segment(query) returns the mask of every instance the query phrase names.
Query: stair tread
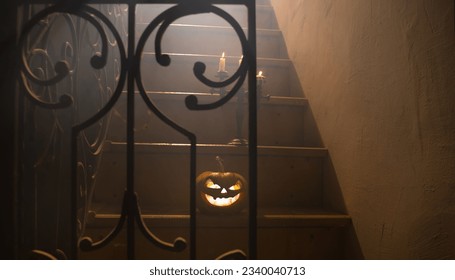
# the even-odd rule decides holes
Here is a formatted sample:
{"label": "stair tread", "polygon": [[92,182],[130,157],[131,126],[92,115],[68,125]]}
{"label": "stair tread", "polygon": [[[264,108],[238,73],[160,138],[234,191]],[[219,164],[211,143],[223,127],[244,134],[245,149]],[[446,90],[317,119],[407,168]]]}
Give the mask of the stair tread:
{"label": "stair tread", "polygon": [[[227,26],[212,25],[202,24],[178,23],[174,23],[169,26],[169,28],[192,28],[211,29],[229,31],[231,31],[233,27]],[[281,30],[276,28],[258,28],[256,29],[256,33],[259,37],[262,33],[269,34],[274,34],[278,35],[281,34]],[[148,25],[150,23],[138,23],[135,25],[139,26],[144,27]],[[245,31],[249,30],[246,28],[241,28]]]}
{"label": "stair tread", "polygon": [[[257,146],[258,156],[281,156],[304,157],[326,157],[328,152],[326,148],[318,147],[297,147],[275,146]],[[135,152],[140,153],[188,153],[191,144],[183,143],[141,143],[135,142]],[[197,151],[201,153],[217,153],[215,154],[223,153],[243,155],[248,155],[248,146],[240,146],[225,144],[197,144]],[[107,141],[103,151],[107,152],[124,152],[126,147],[126,142],[119,142]]]}
{"label": "stair tread", "polygon": [[[258,228],[283,227],[344,227],[350,224],[352,218],[347,214],[326,210],[316,209],[297,209],[286,212],[286,210],[264,210],[258,209]],[[248,219],[247,213],[243,212],[238,214],[228,215],[197,214],[198,224],[202,227],[247,227]],[[154,227],[184,227],[188,226],[189,218],[189,214],[142,214],[142,217],[146,223]],[[109,224],[120,217],[120,214],[100,213],[95,213],[89,223],[95,227]]]}
{"label": "stair tread", "polygon": [[[220,55],[205,54],[189,53],[179,53],[165,52],[164,50],[163,54],[166,54],[172,57],[172,56],[184,58],[191,58],[195,57],[202,58],[214,58],[213,62],[217,64],[220,57]],[[256,57],[259,65],[261,61],[263,65],[265,63],[263,62],[273,63],[279,65],[289,66],[292,62],[289,58],[283,58],[261,57]],[[226,63],[228,63],[230,59],[232,63],[237,63],[239,56],[235,56],[225,55],[226,59]],[[145,56],[155,56],[155,52],[148,51],[144,51],[143,54]]]}
{"label": "stair tread", "polygon": [[[206,103],[215,101],[221,98],[219,93],[201,92],[189,92],[167,91],[147,91],[146,94],[154,100],[164,100],[171,101],[180,100],[183,102],[184,97],[191,95],[197,96],[200,101]],[[260,104],[280,105],[299,106],[308,106],[308,99],[303,97],[277,96],[270,95],[260,99]],[[236,98],[232,98],[229,102],[237,102]],[[247,103],[247,99],[245,98],[243,103]],[[127,94],[127,91],[122,93]]]}

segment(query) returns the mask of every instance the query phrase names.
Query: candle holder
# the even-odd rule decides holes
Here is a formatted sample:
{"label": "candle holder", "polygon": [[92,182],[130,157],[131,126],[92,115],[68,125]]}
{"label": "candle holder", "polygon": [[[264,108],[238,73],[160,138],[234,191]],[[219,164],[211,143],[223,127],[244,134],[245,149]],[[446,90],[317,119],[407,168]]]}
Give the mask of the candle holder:
{"label": "candle holder", "polygon": [[242,137],[243,132],[244,110],[243,111],[244,97],[248,94],[242,89],[240,89],[237,93],[237,98],[236,119],[236,138],[235,138],[228,143],[228,144],[233,145],[243,146],[248,145],[248,140]]}
{"label": "candle holder", "polygon": [[256,76],[257,84],[257,88],[258,98],[267,98],[270,96],[265,95],[264,92],[264,86],[266,79],[266,77],[264,76],[262,71],[259,71],[258,75]]}
{"label": "candle holder", "polygon": [[[227,79],[229,76],[227,71],[217,71],[217,74],[214,76],[216,77],[220,80],[218,81],[221,82]],[[219,93],[221,97],[225,96],[227,92],[228,91],[224,88],[226,87],[222,87],[218,89],[211,88],[211,94],[213,94],[217,92]]]}
{"label": "candle holder", "polygon": [[[241,88],[237,94],[236,122],[236,137],[228,143],[231,145],[236,145],[241,146],[248,145],[248,140],[242,137],[243,132],[244,110],[243,109],[244,97],[249,93],[242,89]],[[264,94],[264,86],[266,78],[261,70],[256,77],[257,83],[257,99],[269,99],[270,96]],[[238,62],[241,63],[241,61]]]}

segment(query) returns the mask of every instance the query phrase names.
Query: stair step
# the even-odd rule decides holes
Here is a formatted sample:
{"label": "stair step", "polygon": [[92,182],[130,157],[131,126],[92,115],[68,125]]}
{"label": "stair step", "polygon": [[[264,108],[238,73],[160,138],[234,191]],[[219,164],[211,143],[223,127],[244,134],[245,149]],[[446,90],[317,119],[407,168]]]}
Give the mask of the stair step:
{"label": "stair step", "polygon": [[[210,55],[169,53],[171,60],[170,66],[164,67],[156,63],[155,54],[151,52],[144,52],[141,62],[142,83],[147,91],[164,91],[187,92],[207,92],[211,90],[194,76],[193,71],[194,63],[199,61],[206,64],[206,69],[205,73],[206,77],[214,81],[218,81],[217,74],[220,55]],[[263,95],[286,96],[299,97],[302,93],[300,86],[296,82],[296,77],[292,62],[287,59],[257,58],[258,70],[262,71],[266,77],[263,87]],[[238,69],[239,60],[239,56],[228,56],[226,58],[226,70],[230,76]],[[244,87],[247,88],[246,82]]]}
{"label": "stair step", "polygon": [[[213,102],[219,99],[220,95],[218,93],[202,92],[193,92],[157,91],[148,91],[147,94],[151,99],[158,101],[162,101],[181,102],[189,95],[195,95],[201,103],[208,103]],[[259,107],[262,105],[278,105],[301,106],[308,106],[308,99],[301,97],[275,96],[271,95],[264,98],[261,98],[259,102]],[[227,103],[233,103],[237,102],[234,98]],[[243,101],[243,104],[247,102],[246,97]],[[124,91],[123,94],[127,94]]]}
{"label": "stair step", "polygon": [[[202,104],[212,103],[220,98],[219,94],[179,92],[148,92],[147,96],[162,112],[177,123],[198,136],[198,143],[225,144],[237,137],[237,129],[236,118],[238,103],[238,99],[234,98],[227,104],[218,109],[207,111],[189,111],[183,102],[188,95],[196,95]],[[263,145],[288,146],[317,146],[318,143],[311,143],[312,139],[309,134],[313,134],[310,130],[306,131],[307,121],[307,102],[305,98],[273,96],[266,98],[261,98],[258,107],[258,144]],[[183,136],[166,125],[149,111],[141,97],[137,94],[135,103],[136,112],[135,139],[139,142],[165,142],[178,143],[188,141]],[[126,141],[125,129],[126,107],[126,93],[121,95],[116,105],[107,138],[118,142]],[[243,138],[247,138],[248,117],[246,100],[242,106],[244,117],[242,127]]]}
{"label": "stair step", "polygon": [[[271,156],[317,158],[325,158],[327,155],[327,148],[291,147],[265,146],[258,146],[257,148],[259,157]],[[140,154],[149,153],[153,154],[156,153],[185,153],[190,148],[190,144],[178,143],[135,143],[135,152]],[[196,149],[202,154],[226,154],[239,156],[248,154],[248,147],[244,146],[212,144],[197,144]],[[122,152],[126,146],[126,143],[110,142],[105,142],[104,152]]]}
{"label": "stair step", "polygon": [[[258,220],[258,228],[291,228],[310,227],[317,228],[346,227],[351,223],[351,219],[349,215],[340,213],[314,209],[304,210],[290,210],[291,213],[285,214],[281,208],[278,215],[275,211],[262,211],[259,208]],[[248,218],[246,214],[238,215],[205,215],[199,214],[197,216],[199,228],[223,228],[248,227]],[[147,224],[154,228],[158,228],[189,227],[189,214],[145,214],[141,216]],[[99,227],[112,227],[120,217],[120,214],[97,213],[92,212],[91,217],[88,222],[88,226],[96,228]]]}
{"label": "stair step", "polygon": [[[168,53],[207,54],[219,56],[224,52],[238,59],[242,54],[240,42],[237,35],[231,27],[199,25],[181,24],[173,24],[168,29],[165,34],[161,43],[163,52]],[[280,30],[276,29],[257,29],[257,57],[278,58],[287,59],[288,55],[284,39]],[[154,52],[154,40],[150,39],[146,45],[145,51]],[[146,24],[137,24],[137,31],[138,36],[143,33],[144,29],[146,28]],[[152,33],[150,38],[155,38],[156,31]],[[247,30],[243,31],[247,34]]]}
{"label": "stair step", "polygon": [[[274,11],[269,2],[257,1],[256,10],[256,28],[261,29],[277,29],[278,26]],[[200,15],[195,15],[183,17],[173,23],[180,24],[207,25],[216,26],[230,26],[224,19],[214,14],[202,14]],[[168,4],[159,4],[149,5],[146,4],[138,6],[136,14],[137,19],[137,23],[141,24],[149,22],[166,10],[174,5]],[[246,6],[241,5],[215,5],[224,10],[229,14],[244,28],[248,27],[247,12]]]}
{"label": "stair step", "polygon": [[[260,208],[289,209],[313,208],[322,206],[322,174],[323,164],[327,154],[327,150],[323,148],[309,148],[258,146],[258,202]],[[138,193],[140,204],[144,214],[176,214],[188,212],[189,207],[189,144],[149,143],[135,143],[135,189]],[[126,182],[126,144],[106,142],[104,148],[94,188],[94,202],[97,208],[92,211],[110,213],[119,211]],[[197,145],[197,175],[207,171],[219,172],[219,168],[215,159],[218,155],[223,159],[226,172],[235,172],[241,174],[248,180],[248,148],[243,146],[223,145],[201,145]]]}
{"label": "stair step", "polygon": [[[283,260],[295,259],[318,260],[332,260],[345,259],[345,227],[291,227],[287,228],[259,227],[257,233],[258,259]],[[197,233],[197,259],[214,259],[227,252],[238,249],[248,253],[248,232],[246,228],[205,228]],[[145,260],[180,259],[189,259],[189,248],[179,253],[170,252],[156,247],[138,232],[136,242],[136,258]],[[125,231],[122,231],[116,239],[106,247],[96,251],[79,253],[80,259],[126,259],[127,248]],[[150,223],[149,227],[154,235],[167,242],[172,242],[178,237],[182,237],[189,241],[189,231],[187,227],[163,227],[154,227]],[[112,228],[88,228],[85,232],[95,240],[100,240],[106,236]]]}
{"label": "stair step", "polygon": [[[344,259],[344,229],[350,225],[351,219],[349,215],[324,210],[306,209],[286,214],[272,211],[260,211],[258,215],[257,242],[259,259]],[[198,226],[197,237],[197,258],[202,259],[213,259],[225,252],[235,249],[239,249],[247,252],[248,245],[247,231],[248,220],[245,215],[241,217],[235,216],[212,216],[198,214],[197,219]],[[174,215],[143,215],[144,222],[153,234],[165,241],[171,242],[178,237],[182,237],[189,241],[189,216],[184,214]],[[96,241],[102,239],[117,223],[119,215],[113,214],[91,213],[85,233]],[[137,258],[142,259],[188,259],[188,248],[180,253],[167,252],[156,247],[139,234],[137,240]],[[107,247],[99,251],[86,253],[82,252],[81,257],[88,259],[105,259],[107,254],[111,259],[124,259],[126,251],[126,239],[123,231],[117,239]]]}

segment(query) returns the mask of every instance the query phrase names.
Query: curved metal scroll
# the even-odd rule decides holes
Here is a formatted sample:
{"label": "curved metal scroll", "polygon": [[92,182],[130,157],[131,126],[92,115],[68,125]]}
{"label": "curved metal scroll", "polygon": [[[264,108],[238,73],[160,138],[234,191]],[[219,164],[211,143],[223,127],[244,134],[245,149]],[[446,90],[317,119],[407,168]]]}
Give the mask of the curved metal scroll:
{"label": "curved metal scroll", "polygon": [[[225,20],[230,24],[237,34],[241,44],[244,59],[234,74],[225,81],[213,81],[204,76],[206,65],[202,62],[195,62],[193,69],[194,75],[198,80],[209,87],[216,88],[222,88],[236,82],[234,86],[227,95],[212,104],[199,104],[197,97],[193,95],[186,96],[185,103],[190,110],[208,110],[215,109],[225,104],[236,94],[243,84],[246,78],[248,63],[251,53],[245,33],[238,22],[229,14],[223,10],[211,4],[203,2],[203,4],[196,5],[183,3],[169,9],[158,16],[147,26],[139,40],[136,55],[137,64],[136,69],[137,77],[136,81],[142,96],[146,103],[152,103],[147,101],[148,97],[144,94],[145,92],[142,82],[140,67],[140,60],[145,45],[152,32],[161,24],[158,30],[155,41],[155,54],[157,62],[163,66],[169,66],[171,62],[171,58],[167,55],[162,53],[161,46],[162,38],[167,29],[173,22],[182,17],[192,15],[208,13],[213,13],[219,16]],[[183,134],[188,136],[188,132],[173,124],[168,123],[175,129],[179,131]],[[169,123],[168,118],[163,116],[162,120]],[[154,108],[150,109],[155,112]]]}
{"label": "curved metal scroll", "polygon": [[234,250],[227,252],[217,257],[216,260],[246,260],[247,258],[246,254],[241,250]]}
{"label": "curved metal scroll", "polygon": [[[134,203],[135,207],[132,215],[136,218],[138,222],[138,226],[140,230],[147,239],[153,244],[158,247],[162,249],[178,252],[183,251],[186,247],[186,241],[182,238],[176,238],[173,243],[165,242],[161,240],[150,231],[145,224],[142,217],[141,213],[140,208],[137,202],[137,197],[135,194],[134,199]],[[123,227],[127,217],[128,213],[128,196],[126,192],[125,192],[123,200],[121,213],[120,218],[117,224],[106,237],[99,241],[95,242],[89,237],[85,237],[81,238],[79,242],[79,246],[82,250],[86,251],[90,251],[94,250],[99,249],[107,245],[119,234]]]}
{"label": "curved metal scroll", "polygon": [[[83,18],[92,24],[101,34],[102,46],[102,52],[92,57],[91,64],[95,69],[102,69],[106,64],[108,52],[107,43],[107,37],[101,25],[90,13],[103,15],[94,9],[87,7],[85,11],[83,9],[77,10],[72,10],[59,5],[55,5],[43,10],[35,15],[24,27],[24,28],[19,39],[19,46],[23,47],[27,37],[35,25],[52,14],[59,13],[72,14]],[[21,72],[24,83],[23,83],[26,89],[27,95],[34,104],[41,107],[51,109],[59,109],[68,107],[74,102],[71,96],[66,94],[62,95],[58,103],[48,103],[40,100],[30,87],[28,85],[27,80],[39,85],[48,86],[56,84],[64,79],[68,75],[70,70],[67,62],[63,60],[56,63],[53,70],[56,72],[56,76],[47,80],[42,80],[35,76],[29,66],[25,55],[21,55]]]}
{"label": "curved metal scroll", "polygon": [[41,250],[32,250],[29,255],[28,259],[37,260],[67,260],[67,257],[64,252],[58,249],[57,249],[54,254]]}
{"label": "curved metal scroll", "polygon": [[[69,77],[70,82],[72,82],[72,73],[77,64],[79,51],[78,52],[77,35],[76,28],[72,20],[71,15],[75,16],[79,19],[83,19],[92,25],[99,34],[101,50],[91,57],[90,64],[96,70],[104,68],[107,64],[108,50],[109,43],[107,34],[102,24],[104,24],[112,33],[116,40],[120,58],[120,66],[118,82],[115,90],[106,103],[95,115],[73,126],[71,130],[71,144],[72,150],[71,159],[71,171],[72,177],[71,194],[72,204],[71,209],[73,220],[71,221],[72,227],[71,232],[73,239],[77,239],[78,231],[78,216],[77,202],[78,196],[77,175],[82,163],[78,162],[77,157],[78,156],[77,147],[78,136],[83,130],[102,119],[113,107],[120,96],[125,83],[127,70],[126,67],[126,52],[121,37],[112,23],[101,13],[92,7],[81,5],[77,7],[69,7],[62,4],[57,4],[46,8],[34,15],[32,19],[25,25],[19,39],[19,46],[22,51],[20,59],[20,67],[22,80],[25,90],[25,96],[35,105],[39,107],[52,110],[68,108],[74,103],[73,97],[68,94],[63,94],[60,98],[58,102],[41,100],[39,96],[32,87],[31,84],[44,87],[56,86],[66,78]],[[72,57],[71,64],[64,60],[58,61],[54,66],[55,77],[47,78],[43,78],[35,75],[29,64],[28,58],[26,54],[26,47],[28,47],[28,37],[32,32],[34,27],[38,25],[42,22],[47,23],[51,15],[61,15],[67,22],[70,27],[70,34],[74,43],[74,46],[66,42],[64,50],[65,60],[69,51]],[[100,147],[99,143],[95,143],[89,147],[95,149],[94,156],[98,155]],[[46,49],[34,49],[31,53],[43,54],[47,55]],[[45,42],[49,41],[49,29],[46,29],[42,38]],[[73,252],[69,252],[73,258],[76,254],[77,249],[74,245],[72,249]]]}

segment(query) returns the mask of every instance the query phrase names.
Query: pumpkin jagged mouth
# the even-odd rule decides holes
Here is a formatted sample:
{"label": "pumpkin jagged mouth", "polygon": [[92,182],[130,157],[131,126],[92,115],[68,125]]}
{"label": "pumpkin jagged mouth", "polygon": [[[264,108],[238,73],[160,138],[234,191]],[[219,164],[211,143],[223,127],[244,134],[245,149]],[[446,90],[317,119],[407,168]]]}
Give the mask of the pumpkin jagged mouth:
{"label": "pumpkin jagged mouth", "polygon": [[240,193],[233,197],[225,198],[218,198],[214,199],[213,196],[207,195],[206,193],[205,196],[206,200],[212,205],[219,207],[225,207],[233,205],[239,198],[240,197]]}

